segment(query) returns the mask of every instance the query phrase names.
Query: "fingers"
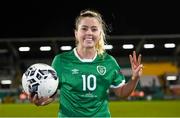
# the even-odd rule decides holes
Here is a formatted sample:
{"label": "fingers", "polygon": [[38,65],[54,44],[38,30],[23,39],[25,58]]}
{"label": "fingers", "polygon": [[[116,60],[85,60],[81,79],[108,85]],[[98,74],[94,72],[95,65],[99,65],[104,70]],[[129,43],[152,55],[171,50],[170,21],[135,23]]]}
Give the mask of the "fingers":
{"label": "fingers", "polygon": [[141,56],[142,58],[141,53],[138,57],[138,65],[142,64],[141,63]]}
{"label": "fingers", "polygon": [[133,59],[131,54],[130,53],[129,57],[131,65],[133,65]]}
{"label": "fingers", "polygon": [[38,98],[37,94],[35,94],[32,99],[32,102],[35,103],[36,103],[36,102]]}
{"label": "fingers", "polygon": [[45,105],[46,103],[50,98],[49,97],[43,98],[44,97],[40,98],[41,104],[41,106]]}
{"label": "fingers", "polygon": [[36,94],[32,96],[32,93],[29,93],[29,96],[28,94],[30,102],[36,105],[37,106],[42,106],[46,104],[46,103],[49,99],[49,97],[43,97],[39,98],[37,94]]}
{"label": "fingers", "polygon": [[143,65],[141,63],[132,74],[132,79],[138,78],[142,75],[143,69]]}
{"label": "fingers", "polygon": [[33,93],[29,93],[28,95],[28,99],[29,99],[31,103],[38,105],[39,98],[38,98],[37,94],[33,95],[31,94]]}
{"label": "fingers", "polygon": [[133,50],[133,60],[135,64],[137,63],[136,54],[135,50],[134,52]]}
{"label": "fingers", "polygon": [[138,57],[137,59],[136,52],[137,51],[133,51],[133,52],[132,56],[130,53],[129,57],[132,68],[137,68],[141,63],[141,57],[142,59],[141,53]]}
{"label": "fingers", "polygon": [[142,64],[137,67],[137,71],[139,71],[143,69],[143,65]]}
{"label": "fingers", "polygon": [[137,70],[139,74],[138,76],[141,76],[143,71],[143,65],[142,64],[138,66]]}
{"label": "fingers", "polygon": [[134,61],[132,55],[129,55],[129,57],[131,65],[132,70],[137,67],[135,67],[136,65],[134,63]]}

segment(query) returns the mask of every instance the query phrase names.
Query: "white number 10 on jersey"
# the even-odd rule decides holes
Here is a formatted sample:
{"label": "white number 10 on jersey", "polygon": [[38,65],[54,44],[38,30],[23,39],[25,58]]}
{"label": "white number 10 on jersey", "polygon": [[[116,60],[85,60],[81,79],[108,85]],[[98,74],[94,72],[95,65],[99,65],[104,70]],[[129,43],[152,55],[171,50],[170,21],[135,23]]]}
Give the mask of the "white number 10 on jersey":
{"label": "white number 10 on jersey", "polygon": [[83,91],[86,91],[87,89],[91,91],[95,90],[96,88],[96,77],[94,75],[90,75],[86,76],[87,75],[82,75],[83,81]]}

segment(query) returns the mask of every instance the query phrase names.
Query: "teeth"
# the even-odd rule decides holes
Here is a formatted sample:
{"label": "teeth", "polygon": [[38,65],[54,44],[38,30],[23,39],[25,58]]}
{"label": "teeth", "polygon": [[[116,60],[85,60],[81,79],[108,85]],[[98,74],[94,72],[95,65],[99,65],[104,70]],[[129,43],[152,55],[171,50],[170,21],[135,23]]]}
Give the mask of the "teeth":
{"label": "teeth", "polygon": [[84,39],[90,41],[93,39]]}

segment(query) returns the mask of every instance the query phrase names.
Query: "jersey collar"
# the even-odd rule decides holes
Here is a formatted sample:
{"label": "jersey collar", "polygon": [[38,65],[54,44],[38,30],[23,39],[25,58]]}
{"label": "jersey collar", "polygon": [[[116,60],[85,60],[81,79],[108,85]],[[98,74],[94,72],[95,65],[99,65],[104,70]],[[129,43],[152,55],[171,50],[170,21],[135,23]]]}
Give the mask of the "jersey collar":
{"label": "jersey collar", "polygon": [[76,57],[82,62],[92,62],[96,59],[97,55],[97,51],[93,59],[81,59],[77,53],[77,51],[75,47],[73,50]]}

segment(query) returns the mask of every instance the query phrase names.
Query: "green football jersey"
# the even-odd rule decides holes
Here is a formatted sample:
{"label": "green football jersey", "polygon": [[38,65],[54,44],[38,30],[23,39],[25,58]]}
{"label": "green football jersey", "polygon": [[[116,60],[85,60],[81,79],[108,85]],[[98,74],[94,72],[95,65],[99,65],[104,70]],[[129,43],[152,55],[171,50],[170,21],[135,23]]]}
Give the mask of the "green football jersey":
{"label": "green football jersey", "polygon": [[56,70],[60,81],[59,85],[60,93],[60,107],[59,116],[66,117],[66,116],[73,117],[81,117],[79,116],[88,117],[110,117],[110,114],[108,104],[108,91],[110,87],[116,88],[121,86],[125,84],[125,80],[124,76],[120,73],[120,68],[115,59],[111,56],[106,53],[102,55],[97,55],[91,60],[86,59],[86,60],[81,59],[78,55],[76,51],[76,49],[72,50],[74,51],[65,52],[55,56],[55,57],[52,63],[52,67]]}

